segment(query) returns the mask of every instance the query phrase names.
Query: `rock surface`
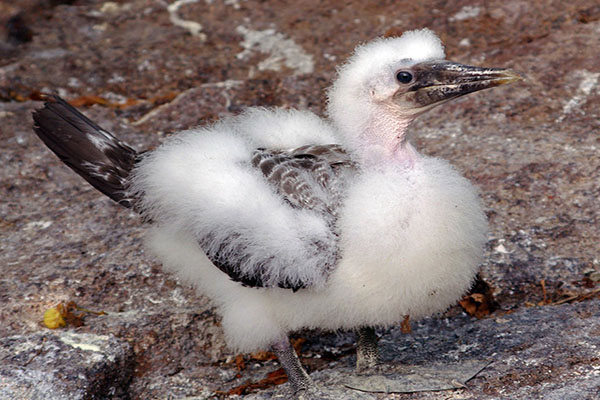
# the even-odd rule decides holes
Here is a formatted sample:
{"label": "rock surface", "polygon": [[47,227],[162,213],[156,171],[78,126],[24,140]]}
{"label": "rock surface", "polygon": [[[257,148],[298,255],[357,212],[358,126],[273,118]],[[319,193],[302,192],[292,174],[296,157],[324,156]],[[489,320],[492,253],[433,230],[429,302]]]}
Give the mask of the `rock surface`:
{"label": "rock surface", "polygon": [[[0,366],[0,399],[37,398],[28,388],[44,382],[46,399],[75,398],[153,399],[210,398],[221,392],[241,393],[243,383],[276,376],[277,364],[264,355],[238,357],[226,349],[218,318],[206,300],[162,272],[157,261],[144,254],[141,224],[136,215],[102,197],[49,153],[32,133],[30,112],[40,105],[38,92],[56,92],[79,106],[91,118],[140,150],[156,146],[169,133],[212,121],[251,106],[303,107],[322,114],[325,89],[334,77],[336,68],[360,41],[426,26],[436,31],[445,43],[449,59],[470,64],[513,68],[527,77],[523,82],[466,97],[423,116],[411,127],[415,143],[424,153],[448,159],[480,188],[492,227],[481,275],[492,285],[499,309],[481,321],[466,315],[459,307],[415,325],[412,335],[401,335],[399,329],[381,331],[385,361],[421,365],[488,358],[492,363],[460,390],[396,395],[353,393],[364,398],[432,399],[553,398],[593,399],[600,391],[599,305],[597,285],[600,268],[600,67],[600,8],[595,0],[495,1],[452,0],[362,2],[298,1],[287,4],[256,1],[160,1],[24,0],[17,2],[0,1],[0,222]],[[350,333],[299,332],[303,361],[326,386],[350,374],[354,336]],[[45,309],[66,301],[109,314],[105,316],[86,316],[84,325],[50,332],[40,324]],[[100,352],[86,351],[63,342],[64,335],[93,335],[80,340],[101,340]],[[256,398],[289,397],[287,385],[268,386],[253,393]],[[87,355],[80,363],[69,361]]]}
{"label": "rock surface", "polygon": [[[430,319],[416,326],[412,334],[408,337],[397,328],[385,333],[381,341],[385,363],[390,364],[417,366],[423,368],[456,369],[461,366],[486,360],[490,363],[474,378],[466,383],[466,387],[452,392],[437,392],[385,395],[387,399],[446,399],[450,398],[491,400],[496,399],[596,399],[600,391],[600,370],[598,366],[600,343],[600,301],[594,300],[586,303],[528,308],[513,313],[472,322],[465,316],[448,319]],[[350,362],[332,369],[315,372],[312,376],[322,386],[339,388],[342,399],[353,393],[350,389],[344,389],[343,385],[354,373]],[[288,398],[291,393],[278,388],[248,397],[253,399]],[[381,399],[383,394],[364,394],[364,398]]]}
{"label": "rock surface", "polygon": [[94,398],[127,398],[133,370],[133,352],[128,343],[111,336],[98,335],[65,331],[54,333],[43,332],[5,337],[0,340],[0,358],[3,362],[0,366],[0,397],[8,399],[55,399],[74,400]]}

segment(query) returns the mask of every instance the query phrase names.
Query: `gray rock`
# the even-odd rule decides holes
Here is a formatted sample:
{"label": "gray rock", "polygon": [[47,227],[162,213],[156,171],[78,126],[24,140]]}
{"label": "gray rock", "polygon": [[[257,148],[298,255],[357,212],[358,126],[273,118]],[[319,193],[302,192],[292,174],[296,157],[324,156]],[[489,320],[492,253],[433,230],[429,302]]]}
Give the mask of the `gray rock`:
{"label": "gray rock", "polygon": [[[489,400],[502,398],[521,399],[597,399],[600,392],[600,299],[581,303],[527,308],[517,312],[476,321],[466,316],[440,319],[430,318],[416,325],[412,334],[406,335],[395,329],[384,332],[381,341],[385,365],[396,367],[382,369],[380,374],[394,380],[406,378],[398,375],[388,375],[390,370],[398,370],[408,374],[414,371],[423,376],[449,376],[461,369],[476,365],[487,365],[474,377],[466,382],[465,387],[451,392],[423,392],[408,394],[382,394],[357,392],[344,386],[351,381],[354,387],[357,380],[350,362],[330,370],[318,371],[311,375],[320,386],[337,388],[339,398],[344,398],[348,395],[382,399],[445,399],[452,394],[457,398]],[[291,394],[285,385],[248,398],[267,399],[272,396],[282,398]],[[394,386],[399,391],[409,393],[414,391],[413,382],[407,381]]]}
{"label": "gray rock", "polygon": [[12,336],[0,339],[0,400],[27,399],[41,399],[71,400],[86,399],[128,399],[128,387],[132,378],[134,362],[133,352],[128,343],[111,336],[97,335],[67,331],[58,331]]}

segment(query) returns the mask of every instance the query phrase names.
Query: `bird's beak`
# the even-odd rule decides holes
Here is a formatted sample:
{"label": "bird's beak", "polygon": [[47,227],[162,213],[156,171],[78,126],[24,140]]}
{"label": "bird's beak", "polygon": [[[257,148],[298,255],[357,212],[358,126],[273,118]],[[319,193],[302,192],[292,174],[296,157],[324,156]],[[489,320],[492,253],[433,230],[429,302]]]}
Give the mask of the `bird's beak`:
{"label": "bird's beak", "polygon": [[407,90],[399,90],[394,97],[394,102],[406,110],[410,110],[415,114],[419,114],[447,101],[473,92],[511,83],[522,78],[513,71],[506,69],[473,67],[443,60],[425,62],[414,65],[411,69],[414,76],[414,82]]}

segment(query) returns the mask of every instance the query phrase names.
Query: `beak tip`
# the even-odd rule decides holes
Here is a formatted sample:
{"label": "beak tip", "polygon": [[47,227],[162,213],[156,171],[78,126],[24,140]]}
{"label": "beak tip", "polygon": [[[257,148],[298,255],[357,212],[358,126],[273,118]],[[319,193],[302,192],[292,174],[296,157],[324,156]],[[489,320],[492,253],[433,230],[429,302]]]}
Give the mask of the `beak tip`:
{"label": "beak tip", "polygon": [[514,71],[508,69],[504,71],[503,72],[501,77],[497,79],[497,83],[500,85],[508,84],[525,79],[524,77]]}

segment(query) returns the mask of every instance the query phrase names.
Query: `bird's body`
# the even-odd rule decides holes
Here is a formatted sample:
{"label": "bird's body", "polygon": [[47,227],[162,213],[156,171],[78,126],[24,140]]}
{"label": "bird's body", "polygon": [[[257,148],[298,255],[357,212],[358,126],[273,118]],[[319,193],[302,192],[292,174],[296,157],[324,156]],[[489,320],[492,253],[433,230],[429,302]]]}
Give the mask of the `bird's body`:
{"label": "bird's body", "polygon": [[[154,222],[149,235],[149,246],[169,269],[213,299],[219,308],[229,343],[238,350],[253,351],[267,347],[291,331],[303,328],[345,329],[367,326],[396,324],[406,316],[417,318],[444,310],[467,290],[479,263],[486,232],[486,224],[480,201],[474,187],[444,160],[419,156],[409,165],[393,164],[366,169],[351,162],[348,155],[340,171],[329,178],[340,186],[334,190],[343,199],[339,202],[328,199],[327,193],[318,193],[324,202],[336,204],[335,230],[329,227],[329,211],[304,209],[292,206],[251,162],[254,149],[264,147],[281,150],[339,142],[332,127],[312,114],[280,110],[254,110],[207,129],[193,130],[178,135],[141,161],[134,173],[133,188],[144,195],[142,203]],[[246,270],[256,275],[256,265],[262,262],[274,270],[263,281],[264,287],[245,287],[214,266],[204,253],[215,254],[223,251],[223,241],[236,253],[254,254],[267,260],[250,260]],[[216,244],[213,251],[199,245],[199,238],[209,237]],[[295,132],[277,124],[280,119],[299,127],[313,127]],[[277,287],[277,282],[291,282],[305,287],[295,290]],[[278,128],[273,132],[265,132],[264,126]]]}
{"label": "bird's body", "polygon": [[[229,343],[237,350],[252,351],[273,346],[296,391],[310,386],[310,380],[301,367],[287,339],[288,332],[303,328],[347,329],[389,325],[443,311],[469,288],[481,258],[488,227],[476,189],[446,161],[420,155],[407,139],[407,127],[413,119],[434,106],[467,93],[511,82],[518,78],[508,70],[471,67],[445,61],[441,42],[430,30],[408,32],[399,38],[379,39],[357,48],[329,92],[328,119],[322,119],[310,112],[278,109],[254,109],[209,126],[176,134],[154,151],[138,154],[55,96],[34,114],[37,134],[62,160],[102,192],[122,204],[138,210],[149,224],[148,245],[168,269],[212,299],[223,318],[223,328]],[[369,346],[366,366],[377,361],[371,338]]]}

